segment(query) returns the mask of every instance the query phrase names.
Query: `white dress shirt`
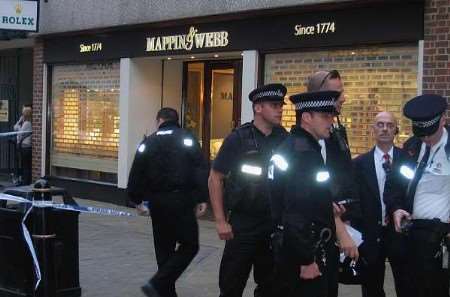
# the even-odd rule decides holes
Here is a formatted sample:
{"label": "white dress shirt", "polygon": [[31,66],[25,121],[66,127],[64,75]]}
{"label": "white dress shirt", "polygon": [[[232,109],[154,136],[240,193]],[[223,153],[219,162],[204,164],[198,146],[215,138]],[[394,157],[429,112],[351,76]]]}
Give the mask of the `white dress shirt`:
{"label": "white dress shirt", "polygon": [[326,164],[327,157],[326,152],[326,147],[325,140],[323,139],[322,139],[318,140],[318,141],[321,147],[321,154],[325,164]]}
{"label": "white dress shirt", "polygon": [[[385,161],[384,157],[383,157],[385,153],[377,146],[375,147],[374,156],[374,161],[375,167],[378,186],[380,203],[381,203],[382,217],[381,215],[383,227],[384,226],[386,225],[385,219],[386,215],[386,208],[385,204],[383,200],[383,196],[386,179],[386,173],[382,166]],[[391,147],[391,148],[388,152],[390,159],[391,165],[393,161],[393,147]]]}
{"label": "white dress shirt", "polygon": [[[447,223],[450,215],[450,162],[447,158],[445,151],[445,145],[447,144],[448,134],[447,130],[444,128],[443,135],[438,143],[431,147],[430,154],[427,164],[422,177],[418,183],[415,195],[413,209],[413,219],[431,219],[438,218],[443,222]],[[423,142],[420,152],[418,162],[419,163],[425,152],[426,146]]]}

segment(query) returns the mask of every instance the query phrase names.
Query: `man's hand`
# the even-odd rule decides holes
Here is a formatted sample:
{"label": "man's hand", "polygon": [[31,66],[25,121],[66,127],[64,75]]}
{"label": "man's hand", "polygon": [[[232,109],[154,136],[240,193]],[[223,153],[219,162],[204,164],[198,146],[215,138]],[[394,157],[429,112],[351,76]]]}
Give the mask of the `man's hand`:
{"label": "man's hand", "polygon": [[359,253],[358,248],[348,232],[347,231],[345,225],[342,221],[340,217],[335,217],[336,229],[336,235],[338,240],[340,251],[344,253],[345,256],[347,256],[356,261],[359,257]]}
{"label": "man's hand", "polygon": [[144,205],[144,202],[141,203],[137,205],[136,206],[136,210],[138,215],[141,216],[149,216],[150,214],[150,212],[147,206]]}
{"label": "man's hand", "polygon": [[406,211],[401,209],[397,209],[393,214],[394,224],[396,232],[402,233],[401,232],[401,224],[402,220],[406,219],[409,220],[411,219],[411,215]]}
{"label": "man's hand", "polygon": [[205,202],[197,204],[195,209],[196,217],[198,218],[204,215],[207,209],[207,204],[208,203]]}
{"label": "man's hand", "polygon": [[340,205],[338,204],[333,202],[333,212],[336,219],[336,217],[340,217],[346,212],[346,208],[342,205]]}
{"label": "man's hand", "polygon": [[310,280],[314,279],[317,277],[322,275],[322,274],[319,269],[318,265],[314,262],[312,264],[306,265],[302,265],[300,268],[300,277],[301,279]]}
{"label": "man's hand", "polygon": [[216,222],[216,228],[218,235],[221,240],[229,240],[233,238],[234,236],[233,234],[231,225],[228,222],[224,221],[219,221],[221,222]]}
{"label": "man's hand", "polygon": [[344,255],[349,257],[354,260],[357,261],[359,257],[359,253],[358,248],[353,240],[349,234],[346,231],[341,233],[341,234],[337,236],[338,238],[340,251],[344,253]]}

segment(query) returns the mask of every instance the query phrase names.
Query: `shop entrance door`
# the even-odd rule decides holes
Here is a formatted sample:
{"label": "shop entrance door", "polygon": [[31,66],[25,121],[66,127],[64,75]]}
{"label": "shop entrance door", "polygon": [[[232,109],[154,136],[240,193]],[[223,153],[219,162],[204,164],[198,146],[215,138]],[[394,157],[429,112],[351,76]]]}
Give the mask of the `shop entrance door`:
{"label": "shop entrance door", "polygon": [[201,143],[205,155],[211,160],[215,159],[218,151],[223,142],[224,138],[236,127],[240,124],[241,98],[241,78],[242,60],[234,60],[232,61],[211,61],[191,62],[185,63],[184,68],[183,93],[183,127],[190,130],[197,136]]}

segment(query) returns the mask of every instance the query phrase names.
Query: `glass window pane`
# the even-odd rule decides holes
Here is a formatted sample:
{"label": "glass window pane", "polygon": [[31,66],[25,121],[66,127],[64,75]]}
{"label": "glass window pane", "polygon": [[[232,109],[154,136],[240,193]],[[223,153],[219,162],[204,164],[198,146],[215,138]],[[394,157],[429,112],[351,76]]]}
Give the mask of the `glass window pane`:
{"label": "glass window pane", "polygon": [[[369,128],[376,114],[380,111],[392,111],[398,119],[400,132],[396,139],[396,144],[401,144],[412,134],[409,121],[402,116],[403,105],[411,98],[417,95],[418,46],[386,46],[354,49],[305,52],[267,55],[265,61],[265,83],[277,82],[285,84],[288,89],[288,96],[295,93],[306,91],[306,83],[309,76],[319,70],[338,70],[343,80],[346,97],[346,102],[342,110],[341,121],[347,128],[351,150],[354,155],[366,152],[375,144]],[[295,123],[295,113],[292,103],[284,106],[283,125],[288,129]]]}
{"label": "glass window pane", "polygon": [[120,82],[119,73],[120,63],[114,63],[55,66],[53,70],[52,87],[52,139],[50,155],[51,175],[117,183],[117,166],[119,135],[119,90]]}
{"label": "glass window pane", "polygon": [[222,144],[224,139],[231,131],[233,127],[233,89],[234,69],[217,69],[212,71],[211,102],[211,123],[210,160],[214,160]]}

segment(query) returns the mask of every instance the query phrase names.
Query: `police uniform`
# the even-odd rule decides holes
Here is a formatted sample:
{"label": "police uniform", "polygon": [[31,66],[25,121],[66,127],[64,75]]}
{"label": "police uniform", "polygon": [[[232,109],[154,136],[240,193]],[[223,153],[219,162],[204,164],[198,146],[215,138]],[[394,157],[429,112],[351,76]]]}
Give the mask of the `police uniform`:
{"label": "police uniform", "polygon": [[[227,176],[225,181],[224,202],[228,215],[228,220],[232,227],[234,237],[226,242],[220,266],[219,277],[220,297],[241,297],[243,293],[250,272],[253,266],[254,279],[257,285],[255,289],[255,296],[270,296],[272,270],[273,266],[272,255],[270,248],[271,219],[267,183],[267,169],[270,158],[274,150],[284,139],[287,133],[281,126],[273,128],[271,134],[265,135],[251,122],[243,125],[232,132],[224,141],[213,164],[213,169]],[[249,94],[249,98],[254,104],[263,101],[283,102],[287,90],[282,84],[270,84],[256,89]]]}
{"label": "police uniform", "polygon": [[158,266],[158,270],[143,290],[151,297],[154,289],[158,293],[153,296],[172,297],[177,296],[175,290],[175,282],[186,268],[199,250],[198,226],[194,211],[195,204],[206,202],[208,197],[207,188],[207,177],[208,167],[197,140],[187,131],[179,127],[176,122],[166,121],[161,124],[156,132],[146,138],[138,147],[129,177],[128,186],[128,193],[130,200],[137,204],[145,200],[149,201],[152,221],[155,251]]}
{"label": "police uniform", "polygon": [[392,187],[385,192],[385,201],[390,204],[389,208],[392,214],[399,209],[404,209],[412,215],[412,223],[408,232],[408,262],[410,266],[411,287],[412,296],[423,297],[431,296],[436,297],[449,296],[448,254],[446,251],[448,242],[446,236],[450,230],[449,220],[450,214],[450,143],[448,126],[444,128],[442,135],[438,142],[431,147],[421,141],[420,137],[432,135],[438,131],[441,118],[445,115],[447,108],[446,98],[436,95],[422,95],[409,100],[404,108],[404,115],[411,120],[414,136],[405,143],[403,147],[415,163],[412,168],[406,164],[400,168],[399,181],[393,183],[399,185],[407,180],[406,192]]}
{"label": "police uniform", "polygon": [[[331,180],[330,178],[331,191],[334,202],[345,200],[359,201],[358,192],[354,181],[355,179],[353,169],[351,156],[346,129],[340,122],[337,115],[336,121],[333,125],[329,138],[318,141],[321,146],[321,152],[327,167],[330,172]],[[329,270],[329,297],[338,297],[339,264],[340,254],[337,244],[334,249],[330,253],[330,257],[328,262]],[[351,204],[346,206],[346,212],[343,217],[345,221],[349,220],[353,223],[360,218],[360,211],[359,204]]]}
{"label": "police uniform", "polygon": [[[330,190],[330,173],[326,167],[321,152],[321,147],[316,139],[307,131],[297,124],[272,158],[272,163],[269,173],[269,178],[272,179],[271,196],[274,220],[282,234],[281,244],[278,250],[281,255],[276,255],[277,260],[276,277],[278,296],[297,296],[320,297],[328,296],[328,263],[330,256],[334,257],[332,251],[335,247],[335,228],[332,201],[333,197]],[[324,91],[320,92],[307,93],[291,96],[291,100],[296,106],[296,111],[334,112],[334,99],[340,94],[334,91]],[[322,274],[313,280],[306,280],[300,279],[300,266],[312,264],[316,262]]]}

